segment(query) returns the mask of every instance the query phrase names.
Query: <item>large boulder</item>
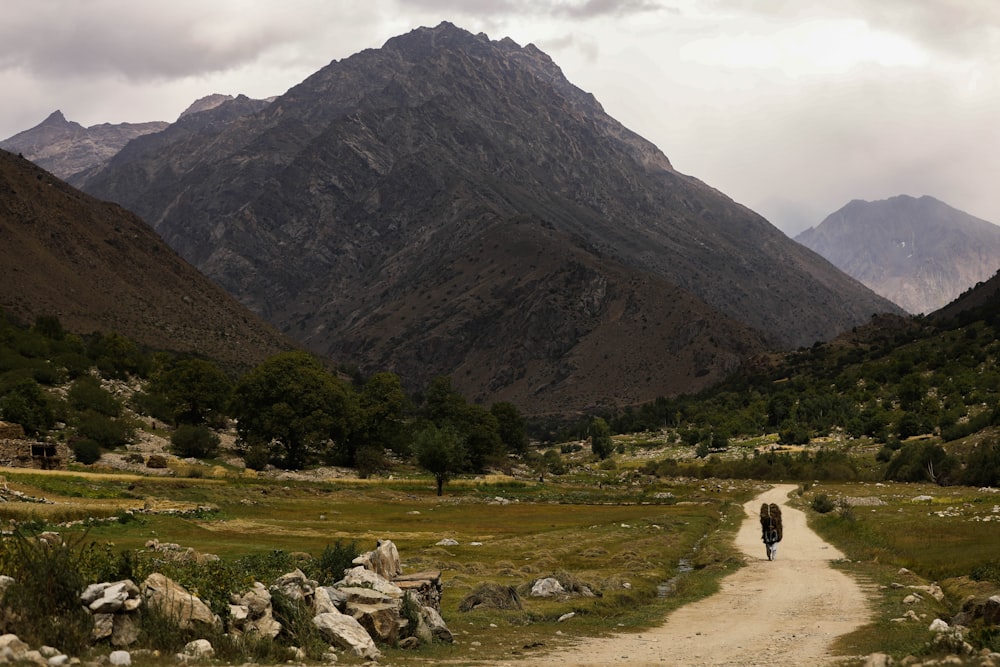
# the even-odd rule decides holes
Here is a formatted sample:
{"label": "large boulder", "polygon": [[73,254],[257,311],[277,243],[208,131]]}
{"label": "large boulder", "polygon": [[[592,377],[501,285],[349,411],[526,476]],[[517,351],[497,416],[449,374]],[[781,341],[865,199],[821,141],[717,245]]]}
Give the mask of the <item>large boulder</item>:
{"label": "large boulder", "polygon": [[141,587],[143,600],[151,607],[156,608],[173,620],[183,629],[191,629],[218,628],[221,624],[220,620],[205,603],[178,584],[161,573],[152,573],[143,583]]}
{"label": "large boulder", "polygon": [[453,635],[445,623],[442,617],[438,611],[432,607],[428,606],[421,607],[421,622],[428,627],[434,639],[447,643],[452,643],[454,640]]}
{"label": "large boulder", "polygon": [[398,605],[389,603],[369,604],[354,604],[348,603],[346,612],[351,616],[367,631],[370,637],[379,642],[387,644],[395,644],[399,637],[401,628],[406,623],[400,616]]}
{"label": "large boulder", "polygon": [[352,563],[375,572],[384,578],[390,580],[399,575],[402,569],[398,551],[392,540],[378,540],[377,547],[374,551],[365,553],[355,558]]}
{"label": "large boulder", "polygon": [[349,587],[361,587],[370,588],[393,598],[402,598],[403,594],[403,590],[375,571],[359,566],[345,571],[345,577],[335,584],[340,588]]}
{"label": "large boulder", "polygon": [[329,612],[315,616],[312,621],[314,625],[320,632],[324,639],[334,645],[359,657],[371,660],[378,660],[381,655],[370,635],[353,617],[337,612]]}
{"label": "large boulder", "polygon": [[293,571],[277,578],[272,584],[270,588],[271,592],[279,592],[294,601],[311,604],[315,589],[319,585],[316,581],[309,579],[299,568]]}
{"label": "large boulder", "polygon": [[530,595],[534,597],[552,597],[563,594],[567,591],[555,577],[547,577],[535,581],[531,588]]}

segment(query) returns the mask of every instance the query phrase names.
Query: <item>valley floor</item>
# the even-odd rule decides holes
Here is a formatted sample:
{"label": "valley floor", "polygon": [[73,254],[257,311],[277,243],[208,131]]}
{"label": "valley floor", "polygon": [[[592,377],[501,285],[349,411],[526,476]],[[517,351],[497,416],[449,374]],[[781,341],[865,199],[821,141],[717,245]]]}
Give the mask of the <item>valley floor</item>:
{"label": "valley floor", "polygon": [[[747,557],[747,566],[723,580],[719,593],[675,611],[662,626],[637,634],[625,634],[587,640],[545,656],[532,656],[531,664],[538,667],[582,667],[619,665],[633,667],[684,665],[692,667],[742,667],[833,664],[844,659],[833,656],[828,649],[834,639],[868,622],[870,614],[862,589],[854,580],[831,567],[829,562],[844,556],[810,529],[802,512],[786,505],[788,494],[795,490],[795,485],[779,485],[743,505],[747,516],[736,536],[736,545]],[[781,503],[785,528],[776,561],[768,561],[760,537],[758,513],[761,502]],[[513,660],[497,664],[516,666]]]}

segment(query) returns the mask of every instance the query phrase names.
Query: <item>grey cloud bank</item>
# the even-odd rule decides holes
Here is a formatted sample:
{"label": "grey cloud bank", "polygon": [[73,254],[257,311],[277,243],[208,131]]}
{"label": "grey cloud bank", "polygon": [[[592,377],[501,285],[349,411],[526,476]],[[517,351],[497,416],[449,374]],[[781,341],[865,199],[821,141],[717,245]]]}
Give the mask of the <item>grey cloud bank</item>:
{"label": "grey cloud bank", "polygon": [[1000,134],[993,129],[1000,114],[1000,4],[987,0],[961,2],[896,0],[827,2],[764,0],[605,0],[530,2],[523,0],[372,0],[363,4],[338,0],[132,2],[125,0],[7,0],[0,23],[0,79],[5,101],[0,107],[0,138],[37,124],[56,108],[79,123],[172,120],[194,99],[215,92],[263,97],[282,93],[324,65],[419,26],[447,20],[469,30],[535,44],[551,55],[572,82],[595,95],[611,115],[658,145],[678,169],[698,177],[760,213],[792,236],[854,198],[880,199],[899,194],[930,195],[977,216],[999,223]]}

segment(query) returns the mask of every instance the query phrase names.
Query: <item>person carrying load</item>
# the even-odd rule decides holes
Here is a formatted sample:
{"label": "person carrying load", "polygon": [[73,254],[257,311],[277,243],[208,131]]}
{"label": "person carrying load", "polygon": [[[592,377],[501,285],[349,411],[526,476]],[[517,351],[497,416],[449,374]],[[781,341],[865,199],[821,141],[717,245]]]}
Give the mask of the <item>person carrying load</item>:
{"label": "person carrying load", "polygon": [[765,544],[767,552],[767,559],[773,561],[776,557],[776,544],[782,540],[782,522],[781,511],[778,505],[773,503],[763,503],[760,512],[760,517],[762,532],[762,540]]}

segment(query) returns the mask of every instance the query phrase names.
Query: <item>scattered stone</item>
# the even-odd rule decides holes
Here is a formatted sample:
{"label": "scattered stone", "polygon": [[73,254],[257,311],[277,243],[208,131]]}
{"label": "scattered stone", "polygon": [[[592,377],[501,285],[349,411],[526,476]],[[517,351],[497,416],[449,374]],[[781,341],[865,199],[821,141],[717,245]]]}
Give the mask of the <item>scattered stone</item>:
{"label": "scattered stone", "polygon": [[889,655],[882,653],[873,653],[865,658],[864,667],[891,667],[893,661]]}
{"label": "scattered stone", "polygon": [[129,652],[124,650],[115,650],[110,653],[109,658],[109,663],[116,667],[127,667],[131,665],[131,656]]}
{"label": "scattered stone", "polygon": [[569,612],[567,613],[562,615],[556,620],[559,622],[563,622],[575,617],[575,612]]}
{"label": "scattered stone", "polygon": [[397,598],[402,598],[404,591],[376,571],[360,566],[345,571],[345,577],[335,584],[339,587],[365,587],[370,588],[390,597]]}
{"label": "scattered stone", "polygon": [[436,546],[458,546],[459,542],[452,538],[445,538],[436,543]]}

